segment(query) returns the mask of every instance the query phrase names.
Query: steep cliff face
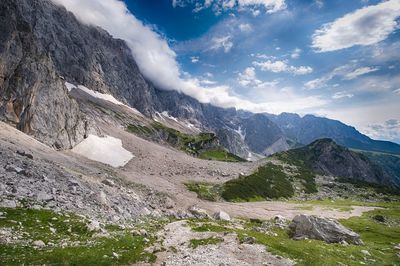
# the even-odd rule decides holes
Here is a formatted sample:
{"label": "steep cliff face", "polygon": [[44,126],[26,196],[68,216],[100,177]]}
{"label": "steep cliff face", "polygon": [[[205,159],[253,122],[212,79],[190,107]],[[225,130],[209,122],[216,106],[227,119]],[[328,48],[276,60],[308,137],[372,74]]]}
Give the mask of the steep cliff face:
{"label": "steep cliff face", "polygon": [[123,41],[114,39],[102,29],[84,25],[77,21],[73,14],[47,0],[5,0],[0,2],[0,115],[1,119],[13,124],[22,131],[32,135],[44,143],[59,149],[71,148],[83,139],[92,126],[92,119],[80,111],[79,105],[75,99],[71,98],[65,85],[65,81],[76,84],[81,84],[93,90],[111,94],[120,100],[138,108],[142,113],[150,115],[157,105],[153,100],[154,89],[147,83],[140,73],[129,49]]}
{"label": "steep cliff face", "polygon": [[[57,148],[70,147],[80,141],[86,133],[88,123],[80,112],[77,102],[69,98],[68,94],[63,82],[58,75],[53,60],[38,42],[35,33],[35,28],[39,23],[31,17],[26,17],[26,14],[32,12],[35,7],[32,2],[5,0],[0,3],[0,109],[0,118],[13,124],[19,129],[36,137],[46,143]],[[23,6],[26,10],[21,10]]]}

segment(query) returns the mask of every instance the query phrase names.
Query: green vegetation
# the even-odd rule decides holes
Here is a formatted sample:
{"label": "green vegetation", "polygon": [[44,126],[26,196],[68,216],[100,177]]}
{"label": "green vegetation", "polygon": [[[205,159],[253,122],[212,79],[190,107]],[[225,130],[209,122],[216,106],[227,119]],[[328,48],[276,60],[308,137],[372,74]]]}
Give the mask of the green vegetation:
{"label": "green vegetation", "polygon": [[[18,236],[18,239],[10,243],[1,242],[0,247],[0,265],[78,265],[124,265],[142,261],[154,262],[157,257],[144,251],[145,247],[154,241],[154,239],[145,240],[143,236],[134,236],[127,230],[114,226],[109,225],[105,227],[109,231],[110,236],[98,236],[89,231],[87,226],[88,220],[82,217],[71,214],[61,214],[55,213],[49,210],[39,210],[16,208],[18,209],[0,208],[1,213],[4,218],[0,219],[0,227],[4,230],[9,230],[12,236]],[[37,240],[41,240],[47,245],[44,247],[35,247],[30,243]]]}
{"label": "green vegetation", "polygon": [[131,124],[127,126],[127,130],[128,132],[136,134],[140,136],[149,136],[155,132],[152,128],[142,125],[137,125]]}
{"label": "green vegetation", "polygon": [[234,202],[247,201],[257,201],[264,200],[268,198],[276,199],[281,197],[288,198],[294,195],[294,190],[292,184],[283,170],[283,167],[269,163],[264,166],[260,167],[256,172],[248,176],[238,177],[240,178],[231,180],[225,183],[222,190],[221,195],[225,200]]}
{"label": "green vegetation", "polygon": [[362,206],[377,207],[395,209],[400,208],[400,201],[384,202],[363,201],[345,200],[347,199],[335,200],[324,199],[326,200],[322,200],[300,201],[289,201],[287,202],[294,203],[298,203],[302,204],[315,205],[330,206],[334,208],[344,207],[355,206]]}
{"label": "green vegetation", "polygon": [[209,237],[211,238],[201,239],[191,239],[190,242],[190,247],[194,249],[198,247],[198,246],[207,245],[215,245],[224,241],[222,238],[216,237]]}
{"label": "green vegetation", "polygon": [[198,198],[210,201],[216,201],[220,198],[219,194],[220,188],[220,186],[204,182],[192,182],[190,183],[185,183],[185,185],[188,189],[188,190],[196,193],[197,194]]}
{"label": "green vegetation", "polygon": [[[267,250],[272,253],[295,260],[298,265],[308,266],[311,265],[325,265],[330,266],[343,264],[352,266],[364,264],[369,265],[399,265],[399,259],[393,246],[400,243],[400,205],[390,205],[390,208],[371,211],[360,217],[354,217],[347,220],[340,220],[342,224],[360,234],[361,238],[365,244],[361,246],[351,245],[346,246],[339,244],[328,244],[324,242],[316,240],[304,240],[298,241],[290,239],[287,229],[272,228],[271,231],[277,234],[276,236],[254,231],[254,227],[260,226],[260,221],[254,220],[244,222],[244,229],[239,229],[212,222],[191,223],[192,230],[199,232],[236,232],[241,240],[246,236],[256,237],[256,243],[265,245]],[[372,256],[363,254],[362,250],[368,251]],[[375,220],[377,216],[382,216],[379,221]]]}
{"label": "green vegetation", "polygon": [[221,148],[217,149],[207,150],[203,152],[202,151],[199,155],[199,158],[209,160],[223,161],[230,162],[243,162],[247,161],[240,157],[228,152],[225,150]]}
{"label": "green vegetation", "polygon": [[304,160],[303,161],[305,155],[300,155],[294,152],[289,151],[287,152],[283,152],[276,155],[274,156],[278,159],[284,162],[297,167],[297,174],[295,177],[300,180],[303,186],[306,193],[314,193],[318,192],[318,191],[315,180],[315,174],[307,165]]}
{"label": "green vegetation", "polygon": [[241,162],[247,161],[233,154],[228,152],[221,147],[217,147],[215,142],[216,138],[215,133],[202,133],[195,135],[187,134],[166,126],[158,122],[154,122],[149,125],[137,125],[131,124],[127,126],[127,131],[145,138],[157,139],[165,141],[171,145],[176,147],[192,155],[197,156],[202,159],[232,162]]}

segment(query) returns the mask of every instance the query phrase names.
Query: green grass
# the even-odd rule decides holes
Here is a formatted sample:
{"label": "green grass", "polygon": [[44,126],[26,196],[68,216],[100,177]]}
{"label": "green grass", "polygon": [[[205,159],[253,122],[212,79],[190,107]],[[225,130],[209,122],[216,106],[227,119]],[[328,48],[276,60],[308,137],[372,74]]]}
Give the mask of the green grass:
{"label": "green grass", "polygon": [[360,206],[376,207],[396,209],[400,207],[400,201],[384,202],[363,201],[345,200],[347,199],[335,200],[323,199],[325,200],[321,200],[299,201],[287,201],[290,203],[294,203],[305,204],[314,205],[331,206],[337,208],[341,207]]}
{"label": "green grass", "polygon": [[225,200],[234,202],[247,201],[258,201],[268,199],[288,198],[294,196],[294,190],[291,182],[284,172],[282,167],[269,163],[264,166],[260,167],[256,172],[248,176],[241,177],[226,182],[223,187],[221,195]]}
{"label": "green grass", "polygon": [[[368,265],[400,265],[400,260],[395,253],[394,246],[400,242],[400,209],[398,205],[388,209],[376,210],[366,213],[362,216],[340,221],[343,225],[359,233],[365,245],[359,246],[354,245],[344,246],[337,244],[328,244],[322,241],[314,240],[304,240],[298,241],[290,239],[287,229],[274,228],[271,230],[277,234],[277,236],[273,236],[252,230],[253,226],[259,226],[258,221],[248,222],[245,223],[244,229],[235,229],[226,226],[208,222],[201,224],[191,224],[193,230],[199,232],[236,232],[241,240],[246,236],[251,236],[255,237],[258,244],[262,244],[266,246],[267,251],[297,261],[296,265],[305,266],[317,266],[322,265],[330,266],[343,264],[348,265],[361,265],[360,261]],[[373,218],[377,215],[381,215],[388,222],[384,223],[378,222]],[[361,250],[367,250],[372,256],[370,257],[363,255]]]}
{"label": "green grass", "polygon": [[[150,254],[143,249],[155,240],[151,238],[148,244],[142,236],[134,236],[127,230],[123,230],[115,225],[106,225],[106,229],[110,232],[110,236],[104,237],[98,237],[88,230],[87,225],[87,219],[71,214],[61,214],[55,213],[49,210],[37,210],[17,208],[18,209],[0,208],[0,210],[5,218],[0,219],[0,228],[5,229],[12,230],[13,236],[21,236],[18,242],[9,244],[3,243],[0,244],[0,265],[95,265],[123,265],[132,264],[141,261],[145,261],[154,262],[156,258],[153,254]],[[42,248],[35,248],[29,243],[36,240],[41,240],[46,243],[46,247]],[[119,257],[113,257],[113,252],[117,253]],[[51,232],[50,228],[56,229],[55,233]],[[65,247],[61,243],[66,243]]]}
{"label": "green grass", "polygon": [[191,239],[190,242],[190,247],[194,249],[198,247],[198,246],[207,245],[215,245],[224,241],[222,238],[216,237],[209,237],[211,238],[201,239]]}
{"label": "green grass", "polygon": [[156,132],[151,128],[147,126],[141,125],[137,125],[131,124],[127,126],[127,130],[128,132],[136,134],[142,136],[150,136]]}
{"label": "green grass", "polygon": [[298,156],[296,152],[287,151],[289,152],[284,152],[274,155],[274,157],[288,164],[296,166],[297,170],[297,173],[296,178],[299,179],[304,188],[305,193],[314,193],[318,192],[317,186],[315,180],[315,173],[305,164],[302,156]]}
{"label": "green grass", "polygon": [[185,185],[188,189],[188,190],[196,193],[198,198],[210,201],[216,201],[220,198],[219,194],[220,186],[204,182],[192,182],[190,183],[185,183]]}
{"label": "green grass", "polygon": [[228,162],[243,162],[247,161],[240,157],[228,152],[225,150],[221,148],[222,149],[217,149],[207,150],[199,154],[199,158],[207,160],[225,161]]}

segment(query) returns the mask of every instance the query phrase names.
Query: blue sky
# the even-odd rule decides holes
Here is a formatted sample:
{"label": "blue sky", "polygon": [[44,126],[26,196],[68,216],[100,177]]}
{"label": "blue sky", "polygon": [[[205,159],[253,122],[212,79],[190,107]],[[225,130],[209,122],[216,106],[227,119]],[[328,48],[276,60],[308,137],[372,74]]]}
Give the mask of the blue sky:
{"label": "blue sky", "polygon": [[[310,113],[340,120],[353,126],[372,137],[400,142],[400,0],[362,0],[340,1],[314,0],[126,0],[122,3],[118,0],[86,0],[52,0],[63,4],[83,21],[103,27],[116,37],[126,40],[143,74],[159,88],[177,90],[203,101],[224,107],[232,106],[257,112],[265,111],[275,113],[287,111],[302,114]],[[95,12],[100,16],[87,16],[88,12]]]}

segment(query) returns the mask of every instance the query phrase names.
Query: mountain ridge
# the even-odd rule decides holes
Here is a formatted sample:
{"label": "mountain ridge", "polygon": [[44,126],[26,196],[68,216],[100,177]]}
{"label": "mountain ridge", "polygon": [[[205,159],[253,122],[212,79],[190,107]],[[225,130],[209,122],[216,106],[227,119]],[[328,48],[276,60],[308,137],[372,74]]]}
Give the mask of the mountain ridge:
{"label": "mountain ridge", "polygon": [[[9,0],[4,0],[1,4],[3,23],[1,23],[0,66],[0,83],[1,91],[0,114],[1,120],[6,121],[43,142],[58,149],[70,149],[85,138],[90,133],[101,131],[96,123],[96,119],[86,112],[79,101],[71,97],[63,83],[67,82],[85,86],[92,90],[110,94],[120,101],[126,103],[135,108],[148,118],[155,119],[159,113],[166,112],[173,117],[195,126],[202,131],[215,132],[229,151],[243,158],[257,158],[294,147],[307,144],[318,138],[332,137],[328,132],[336,132],[333,137],[339,143],[353,148],[400,153],[400,145],[388,142],[374,141],[354,129],[342,123],[338,126],[334,120],[309,116],[291,118],[298,126],[291,130],[284,126],[289,122],[282,118],[286,115],[257,114],[232,108],[224,108],[202,103],[191,97],[177,91],[167,91],[156,88],[141,74],[129,48],[124,41],[114,38],[101,28],[85,25],[79,22],[72,13],[48,0],[23,0],[16,2]],[[308,130],[320,128],[322,121],[325,126],[326,132],[321,132],[314,130],[314,134],[308,134]]]}

